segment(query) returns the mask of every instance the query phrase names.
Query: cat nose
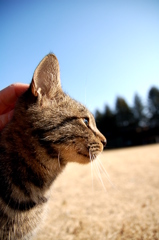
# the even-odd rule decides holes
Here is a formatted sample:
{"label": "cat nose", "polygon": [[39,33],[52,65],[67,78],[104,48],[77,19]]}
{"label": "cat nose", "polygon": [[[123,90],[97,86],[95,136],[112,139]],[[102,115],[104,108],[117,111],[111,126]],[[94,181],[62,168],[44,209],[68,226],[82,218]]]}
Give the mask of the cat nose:
{"label": "cat nose", "polygon": [[107,143],[107,141],[108,140],[105,139],[101,140],[101,141],[103,145],[103,147],[105,147]]}
{"label": "cat nose", "polygon": [[107,141],[104,135],[97,129],[99,139],[103,145],[103,149],[106,145],[107,143]]}

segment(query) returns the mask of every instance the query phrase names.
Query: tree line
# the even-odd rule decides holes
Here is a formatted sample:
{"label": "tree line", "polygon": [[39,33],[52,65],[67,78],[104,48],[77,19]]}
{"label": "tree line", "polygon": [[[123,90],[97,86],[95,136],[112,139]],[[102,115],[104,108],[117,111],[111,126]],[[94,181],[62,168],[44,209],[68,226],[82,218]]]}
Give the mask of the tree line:
{"label": "tree line", "polygon": [[121,147],[141,145],[146,144],[159,142],[159,89],[156,87],[151,87],[148,93],[146,104],[143,104],[141,97],[136,93],[134,97],[133,107],[129,106],[125,99],[121,97],[117,97],[115,104],[115,109],[112,110],[108,105],[106,105],[103,112],[96,110],[95,117],[98,129],[106,136],[108,143],[106,148],[117,148]]}

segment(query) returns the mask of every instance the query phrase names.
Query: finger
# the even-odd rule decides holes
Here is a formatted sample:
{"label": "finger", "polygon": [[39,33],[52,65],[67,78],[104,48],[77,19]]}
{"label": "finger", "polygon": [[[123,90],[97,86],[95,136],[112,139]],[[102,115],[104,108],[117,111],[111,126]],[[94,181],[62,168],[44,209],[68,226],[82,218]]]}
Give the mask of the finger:
{"label": "finger", "polygon": [[16,83],[18,84],[13,84],[0,91],[0,114],[3,114],[13,109],[15,105],[16,101],[20,95],[26,91],[28,89],[29,85],[25,84],[24,84]]}
{"label": "finger", "polygon": [[29,84],[16,83],[11,85],[14,87],[16,96],[17,96],[17,98],[23,94],[29,87]]}
{"label": "finger", "polygon": [[13,114],[14,111],[13,110],[9,112],[0,116],[0,131],[4,128],[7,123],[10,122],[11,118],[12,120]]}

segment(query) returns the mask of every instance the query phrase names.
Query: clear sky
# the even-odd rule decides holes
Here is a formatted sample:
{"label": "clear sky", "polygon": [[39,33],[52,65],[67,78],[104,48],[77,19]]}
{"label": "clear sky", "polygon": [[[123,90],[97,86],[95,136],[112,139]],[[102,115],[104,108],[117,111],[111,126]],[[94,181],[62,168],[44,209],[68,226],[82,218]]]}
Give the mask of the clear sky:
{"label": "clear sky", "polygon": [[30,83],[34,70],[42,58],[47,54],[51,52],[55,53],[59,60],[61,73],[61,80],[64,91],[77,100],[83,103],[93,112],[97,109],[102,110],[106,103],[114,109],[116,97],[119,96],[124,97],[131,106],[136,92],[146,101],[148,92],[151,86],[159,87],[159,0],[97,0],[55,0],[0,0],[0,89],[1,89],[14,82]]}

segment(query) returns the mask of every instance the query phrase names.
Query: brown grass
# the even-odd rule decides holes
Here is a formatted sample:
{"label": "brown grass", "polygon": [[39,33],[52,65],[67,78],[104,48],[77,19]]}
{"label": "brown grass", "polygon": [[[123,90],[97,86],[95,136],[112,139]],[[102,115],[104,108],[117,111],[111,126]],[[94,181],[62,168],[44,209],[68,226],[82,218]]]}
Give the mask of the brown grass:
{"label": "brown grass", "polygon": [[48,216],[41,230],[37,236],[36,240],[108,240],[126,240],[130,239],[139,240],[159,240],[159,144],[147,146],[108,151],[103,153],[100,158],[112,181],[115,187],[111,185],[103,172],[101,175],[105,185],[106,192],[96,177],[95,168],[93,172],[93,185],[92,187],[91,168],[91,164],[86,165],[70,164],[56,181],[54,185]]}

